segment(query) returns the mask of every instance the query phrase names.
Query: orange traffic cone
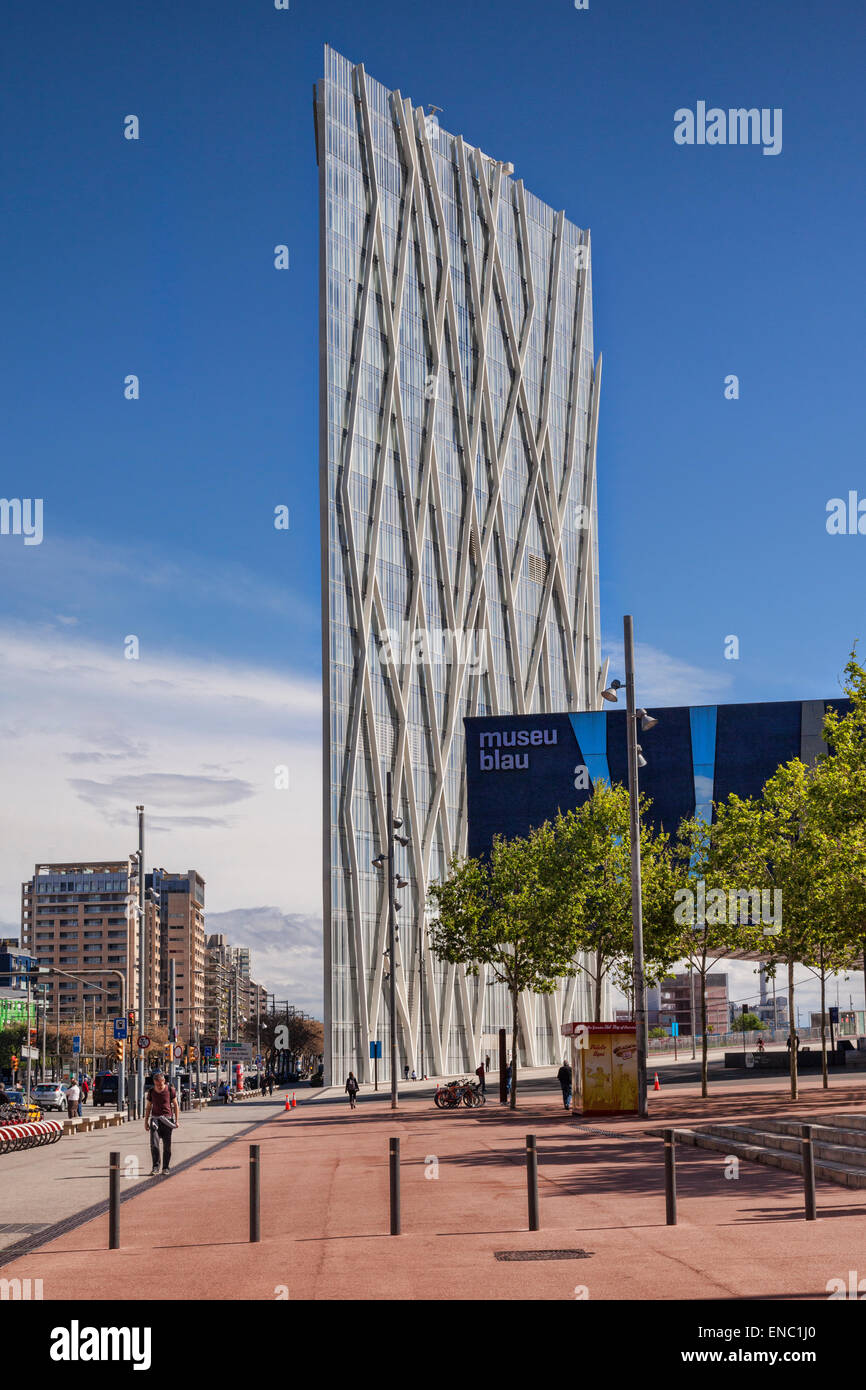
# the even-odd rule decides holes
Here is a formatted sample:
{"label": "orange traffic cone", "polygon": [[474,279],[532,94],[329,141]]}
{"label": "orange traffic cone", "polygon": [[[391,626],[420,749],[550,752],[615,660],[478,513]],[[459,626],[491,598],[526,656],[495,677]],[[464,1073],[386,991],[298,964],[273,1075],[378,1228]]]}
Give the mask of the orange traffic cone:
{"label": "orange traffic cone", "polygon": [[289,1097],[287,1094],[284,1109],[284,1111],[289,1111],[291,1108],[291,1102]]}
{"label": "orange traffic cone", "polygon": [[653,1091],[660,1091],[660,1086],[658,1074],[656,1071],[655,1076]]}
{"label": "orange traffic cone", "polygon": [[296,1108],[296,1101],[295,1094],[294,1092],[292,1093],[291,1106],[292,1108]]}

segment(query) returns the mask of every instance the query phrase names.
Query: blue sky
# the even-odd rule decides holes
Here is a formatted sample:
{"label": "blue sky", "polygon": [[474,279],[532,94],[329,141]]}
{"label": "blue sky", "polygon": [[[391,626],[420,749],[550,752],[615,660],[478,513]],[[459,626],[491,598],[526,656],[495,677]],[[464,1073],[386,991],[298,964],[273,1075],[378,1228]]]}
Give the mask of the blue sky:
{"label": "blue sky", "polygon": [[[1,643],[16,679],[3,707],[6,731],[53,730],[26,753],[44,801],[60,796],[56,758],[101,749],[125,737],[150,768],[159,742],[201,786],[201,804],[233,795],[219,779],[256,783],[248,765],[291,763],[310,830],[301,857],[318,856],[316,776],[304,760],[317,728],[314,694],[319,672],[317,428],[317,192],[311,97],[326,41],[413,100],[442,106],[441,125],[513,164],[531,190],[592,230],[596,348],[605,354],[598,456],[602,622],[615,657],[623,612],[633,612],[644,661],[644,699],[779,699],[832,695],[851,644],[862,632],[865,537],[826,534],[826,501],[866,485],[863,467],[864,129],[861,86],[865,12],[855,3],[594,0],[580,13],[569,0],[412,6],[388,0],[351,4],[293,0],[287,13],[265,0],[38,7],[10,0],[0,21],[4,331],[0,344],[2,495],[45,499],[45,540],[38,548],[0,537]],[[767,158],[758,147],[678,147],[673,138],[675,109],[707,105],[783,108],[783,152]],[[116,692],[105,706],[68,673],[107,670],[132,632],[141,638],[142,664],[176,699],[176,718],[154,701],[143,712]],[[236,878],[214,876],[220,911],[273,902],[284,912],[315,913],[315,878],[290,863],[261,900]],[[265,693],[251,734],[239,705],[207,717],[188,691],[212,687],[227,672]],[[2,916],[13,919],[17,880],[45,849],[23,832],[3,864]],[[74,855],[77,800],[51,830],[57,850]],[[272,529],[273,506],[291,508],[289,533]],[[273,269],[274,244],[290,246],[291,270]],[[123,400],[127,372],[141,377],[141,400]],[[123,139],[123,118],[138,115],[141,139]],[[740,637],[740,660],[723,659],[726,635]],[[195,736],[211,736],[212,758],[192,754]],[[723,398],[728,373],[740,377],[740,399]],[[105,851],[126,852],[132,822]],[[292,693],[288,736],[279,681]]]}

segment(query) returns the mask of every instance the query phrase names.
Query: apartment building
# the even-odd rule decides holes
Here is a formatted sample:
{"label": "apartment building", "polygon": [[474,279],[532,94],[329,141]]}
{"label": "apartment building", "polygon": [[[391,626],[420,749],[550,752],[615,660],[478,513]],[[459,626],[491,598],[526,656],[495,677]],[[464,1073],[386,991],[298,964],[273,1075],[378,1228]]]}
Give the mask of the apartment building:
{"label": "apartment building", "polygon": [[[35,865],[33,877],[22,884],[21,927],[22,947],[36,957],[38,964],[59,972],[70,971],[71,978],[59,973],[42,977],[50,1016],[60,1020],[82,1018],[85,996],[89,1018],[94,1007],[96,1019],[122,1013],[124,1006],[135,1007],[138,995],[138,868],[135,856],[119,861],[81,861]],[[153,1016],[158,1009],[161,949],[156,902],[145,900],[145,964],[146,1010]]]}
{"label": "apartment building", "polygon": [[159,974],[160,1022],[167,1026],[170,1020],[170,962],[175,961],[175,1012],[180,1035],[185,1038],[205,1028],[206,1008],[206,942],[204,921],[205,881],[197,871],[173,872],[160,868],[147,875],[146,884],[158,904],[160,945]]}

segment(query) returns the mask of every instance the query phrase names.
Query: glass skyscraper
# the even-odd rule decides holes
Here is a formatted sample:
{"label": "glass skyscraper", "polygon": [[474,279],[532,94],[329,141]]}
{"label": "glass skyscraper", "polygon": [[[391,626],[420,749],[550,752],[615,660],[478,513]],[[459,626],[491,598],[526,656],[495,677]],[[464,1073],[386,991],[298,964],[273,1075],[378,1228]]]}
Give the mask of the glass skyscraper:
{"label": "glass skyscraper", "polygon": [[[381,1040],[385,1072],[388,1058],[387,897],[371,859],[388,846],[384,779],[392,772],[396,812],[411,843],[396,853],[403,878],[395,976],[399,1064],[431,1075],[477,1066],[511,1016],[505,989],[434,959],[425,936],[426,888],[466,846],[463,717],[598,708],[601,687],[595,461],[600,365],[593,360],[590,236],[528,192],[510,165],[444,131],[437,119],[328,48],[323,79],[314,88],[320,199],[320,470],[323,591],[325,1057],[328,1076],[371,1075],[370,1042]],[[526,996],[521,1005],[521,1061],[532,1066],[558,1059],[562,1018],[590,1017],[586,977],[578,975],[547,997]]]}

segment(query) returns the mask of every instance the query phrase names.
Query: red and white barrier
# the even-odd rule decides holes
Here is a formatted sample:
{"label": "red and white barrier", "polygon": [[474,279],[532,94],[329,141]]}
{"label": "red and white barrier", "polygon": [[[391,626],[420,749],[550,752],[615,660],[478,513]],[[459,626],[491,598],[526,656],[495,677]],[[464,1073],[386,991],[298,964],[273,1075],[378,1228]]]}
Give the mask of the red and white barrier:
{"label": "red and white barrier", "polygon": [[0,1154],[41,1146],[59,1140],[63,1132],[62,1124],[55,1120],[42,1120],[0,1125]]}

